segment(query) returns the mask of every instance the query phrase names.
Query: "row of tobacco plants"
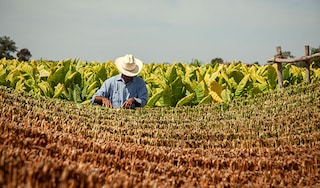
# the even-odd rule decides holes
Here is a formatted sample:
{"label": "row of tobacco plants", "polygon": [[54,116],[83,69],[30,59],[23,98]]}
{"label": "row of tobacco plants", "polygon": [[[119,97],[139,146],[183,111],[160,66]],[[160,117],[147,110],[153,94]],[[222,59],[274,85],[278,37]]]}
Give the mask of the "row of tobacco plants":
{"label": "row of tobacco plants", "polygon": [[[252,96],[261,93],[265,93],[277,89],[277,77],[276,66],[270,64],[261,66],[255,65],[248,66],[242,63],[233,63],[229,65],[217,64],[208,64],[199,66],[189,65],[184,63],[162,64],[145,64],[142,71],[139,75],[145,80],[149,93],[149,98],[147,106],[151,107],[158,106],[172,107],[176,106],[208,104],[219,102],[229,102],[234,99],[240,97]],[[51,62],[42,60],[26,62],[20,62],[16,60],[12,60],[0,59],[0,84],[18,90],[50,97],[55,98],[84,103],[88,103],[93,95],[102,84],[104,80],[119,73],[112,61],[108,61],[104,63],[92,62],[84,62],[80,60],[73,59],[69,59],[57,62]],[[290,64],[283,66],[284,86],[292,85],[304,82],[305,78],[305,70]],[[317,81],[320,77],[320,69],[311,68],[311,77],[312,81]]]}

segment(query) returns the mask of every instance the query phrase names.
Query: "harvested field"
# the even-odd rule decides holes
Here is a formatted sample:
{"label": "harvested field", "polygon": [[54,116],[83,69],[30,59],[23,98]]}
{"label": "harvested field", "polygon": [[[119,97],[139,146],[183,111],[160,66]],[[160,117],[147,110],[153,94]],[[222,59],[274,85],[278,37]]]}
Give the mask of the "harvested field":
{"label": "harvested field", "polygon": [[133,110],[115,110],[41,97],[31,96],[1,86],[0,92],[0,187],[7,187],[315,187],[320,186],[320,83],[314,83],[309,85],[300,84],[286,88],[281,92],[258,95],[254,98],[242,98],[235,100],[228,105],[219,105],[171,108],[148,108]]}

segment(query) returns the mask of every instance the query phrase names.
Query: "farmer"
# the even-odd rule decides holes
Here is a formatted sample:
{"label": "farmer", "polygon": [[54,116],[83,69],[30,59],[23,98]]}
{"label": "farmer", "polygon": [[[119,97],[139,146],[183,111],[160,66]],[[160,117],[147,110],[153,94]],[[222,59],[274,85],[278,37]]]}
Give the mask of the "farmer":
{"label": "farmer", "polygon": [[117,108],[134,109],[137,107],[142,107],[146,105],[148,98],[148,92],[145,83],[142,78],[136,76],[142,69],[143,65],[142,61],[138,59],[133,57],[133,55],[125,55],[127,56],[117,58],[115,61],[115,65],[120,72],[121,73],[106,80],[105,80],[101,87],[93,96],[91,100],[91,104],[99,104],[106,107],[111,108]]}

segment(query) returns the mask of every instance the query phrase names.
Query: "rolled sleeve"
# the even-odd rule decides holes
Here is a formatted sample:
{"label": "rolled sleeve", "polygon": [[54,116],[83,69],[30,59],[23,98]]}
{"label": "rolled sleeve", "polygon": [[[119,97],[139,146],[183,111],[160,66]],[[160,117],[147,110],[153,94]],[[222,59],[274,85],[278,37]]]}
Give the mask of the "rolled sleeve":
{"label": "rolled sleeve", "polygon": [[136,102],[137,102],[142,106],[140,107],[144,107],[147,103],[148,97],[148,91],[146,85],[144,81],[142,81],[140,85],[140,88],[138,92],[138,97],[135,97]]}
{"label": "rolled sleeve", "polygon": [[100,89],[98,89],[96,93],[92,96],[91,100],[91,104],[97,104],[93,101],[96,99],[94,98],[98,96],[107,97],[108,95],[109,89],[108,89],[110,84],[108,84],[110,83],[106,80],[102,85]]}
{"label": "rolled sleeve", "polygon": [[142,102],[142,100],[138,98],[134,97],[136,98],[134,98],[137,103],[141,104]]}

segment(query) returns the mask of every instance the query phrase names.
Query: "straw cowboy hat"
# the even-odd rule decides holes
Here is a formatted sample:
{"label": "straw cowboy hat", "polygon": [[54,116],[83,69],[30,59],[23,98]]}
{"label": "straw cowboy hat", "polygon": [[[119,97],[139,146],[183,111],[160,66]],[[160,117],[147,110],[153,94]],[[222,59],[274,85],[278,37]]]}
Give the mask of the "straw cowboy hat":
{"label": "straw cowboy hat", "polygon": [[120,57],[115,60],[115,64],[118,70],[123,74],[131,77],[135,76],[141,72],[143,66],[143,62],[142,61],[138,59],[133,57],[134,56],[130,54],[122,57]]}

